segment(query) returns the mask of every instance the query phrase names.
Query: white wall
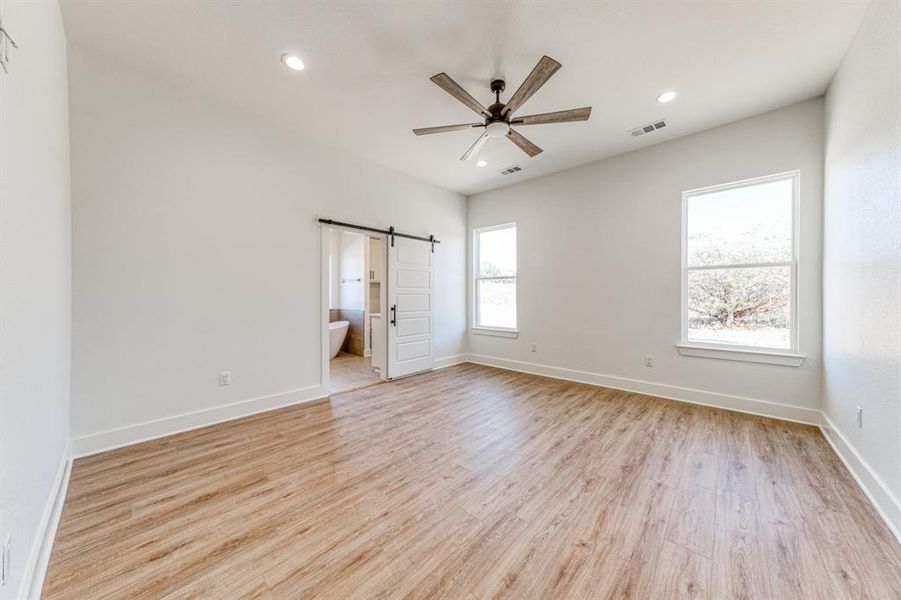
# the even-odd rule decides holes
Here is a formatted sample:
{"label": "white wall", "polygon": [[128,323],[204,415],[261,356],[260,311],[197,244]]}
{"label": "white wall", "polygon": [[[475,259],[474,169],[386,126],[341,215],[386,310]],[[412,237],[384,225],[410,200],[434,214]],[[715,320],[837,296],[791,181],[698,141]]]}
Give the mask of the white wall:
{"label": "white wall", "polygon": [[[300,139],[206,98],[192,94],[85,49],[72,46],[69,59],[73,179],[73,435],[78,437],[198,411],[212,411],[122,433],[118,441],[167,430],[172,424],[206,421],[204,414],[239,401],[273,395],[298,396],[320,385],[320,230],[314,219],[318,216],[435,236],[443,240],[438,254],[436,356],[447,357],[465,352],[465,198],[414,178]],[[110,435],[87,442],[76,440],[76,449],[92,448],[117,436]],[[218,387],[218,372],[231,370],[232,386]]]}
{"label": "white wall", "polygon": [[340,290],[339,305],[340,309],[362,311],[364,307],[363,277],[364,265],[364,242],[368,239],[364,236],[339,231],[340,239]]}
{"label": "white wall", "polygon": [[[847,443],[861,464],[854,465],[897,532],[901,532],[901,382],[901,34],[901,3],[876,1],[870,7],[859,32],[827,94],[826,119],[824,246],[824,346],[825,414],[840,434],[837,444]],[[856,427],[856,406],[863,408],[863,428]]]}
{"label": "white wall", "polygon": [[66,44],[58,2],[25,3],[6,2],[0,5],[3,23],[20,47],[10,50],[9,74],[0,72],[0,538],[11,535],[11,579],[0,591],[2,598],[23,598],[30,583],[29,572],[39,557],[47,509],[66,458],[69,420],[71,258],[68,115],[66,77]]}
{"label": "white wall", "polygon": [[[518,305],[520,336],[514,339],[469,335],[470,353],[582,371],[620,379],[592,379],[614,385],[705,402],[734,401],[688,390],[698,390],[789,405],[799,410],[743,402],[743,410],[758,410],[804,420],[818,420],[821,384],[821,216],[823,148],[822,99],[816,99],[662,144],[470,198],[468,226],[474,228],[509,222],[518,224]],[[800,350],[808,356],[801,368],[679,356],[675,345],[680,342],[681,194],[684,190],[793,170],[801,170],[800,279]],[[655,367],[643,367],[645,354],[655,355]],[[532,342],[538,343],[538,353],[529,351]],[[628,380],[658,384],[649,387]]]}

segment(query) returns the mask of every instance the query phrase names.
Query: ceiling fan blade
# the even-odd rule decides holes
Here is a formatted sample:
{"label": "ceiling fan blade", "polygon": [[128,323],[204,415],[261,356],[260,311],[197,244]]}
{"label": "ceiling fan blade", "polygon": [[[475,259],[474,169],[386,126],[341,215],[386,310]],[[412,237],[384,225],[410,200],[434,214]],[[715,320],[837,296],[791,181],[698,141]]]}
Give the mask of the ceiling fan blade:
{"label": "ceiling fan blade", "polygon": [[480,115],[486,117],[490,117],[491,113],[458,84],[445,73],[442,72],[430,78],[430,80],[461,102]]}
{"label": "ceiling fan blade", "polygon": [[487,130],[475,142],[460,159],[462,161],[466,161],[471,159],[475,157],[488,139]]}
{"label": "ceiling fan blade", "polygon": [[530,125],[584,121],[589,119],[591,111],[591,107],[584,107],[582,108],[532,115],[520,117],[511,120],[511,124],[520,125]]}
{"label": "ceiling fan blade", "polygon": [[484,123],[475,123],[473,124],[463,124],[442,126],[434,127],[413,129],[413,133],[419,136],[424,135],[446,132],[470,129],[480,127],[484,127]]}
{"label": "ceiling fan blade", "polygon": [[533,157],[541,153],[543,150],[526,138],[511,128],[506,136],[510,140],[531,157]]}
{"label": "ceiling fan blade", "polygon": [[524,81],[507,103],[502,115],[509,116],[527,101],[538,89],[542,87],[555,72],[561,68],[561,64],[547,56],[543,56]]}

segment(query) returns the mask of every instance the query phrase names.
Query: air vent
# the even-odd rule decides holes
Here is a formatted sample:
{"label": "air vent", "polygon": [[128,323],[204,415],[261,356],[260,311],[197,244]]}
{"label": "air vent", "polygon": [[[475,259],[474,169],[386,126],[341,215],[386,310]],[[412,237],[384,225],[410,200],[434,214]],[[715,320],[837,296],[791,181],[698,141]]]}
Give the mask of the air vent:
{"label": "air vent", "polygon": [[663,128],[667,126],[666,120],[660,120],[649,124],[635,128],[629,131],[630,135],[633,137],[638,137],[643,135],[647,133],[651,133],[655,131]]}
{"label": "air vent", "polygon": [[500,171],[501,176],[502,175],[509,175],[523,171],[522,167],[518,166],[512,166]]}

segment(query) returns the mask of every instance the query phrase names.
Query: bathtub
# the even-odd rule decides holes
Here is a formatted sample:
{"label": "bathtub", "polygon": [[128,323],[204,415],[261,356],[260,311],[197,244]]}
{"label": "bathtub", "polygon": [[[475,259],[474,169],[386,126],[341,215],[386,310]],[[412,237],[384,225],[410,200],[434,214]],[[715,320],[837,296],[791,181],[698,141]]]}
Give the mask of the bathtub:
{"label": "bathtub", "polygon": [[334,358],[336,356],[343,344],[348,330],[349,322],[347,321],[337,321],[329,323],[329,344],[330,358]]}

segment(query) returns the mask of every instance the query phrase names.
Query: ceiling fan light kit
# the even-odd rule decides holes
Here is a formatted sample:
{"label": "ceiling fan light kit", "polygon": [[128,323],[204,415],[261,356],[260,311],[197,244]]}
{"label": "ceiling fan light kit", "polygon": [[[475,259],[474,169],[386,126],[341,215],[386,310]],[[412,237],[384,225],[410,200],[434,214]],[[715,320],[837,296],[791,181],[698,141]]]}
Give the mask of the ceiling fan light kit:
{"label": "ceiling fan light kit", "polygon": [[493,121],[486,124],[485,128],[487,136],[490,138],[504,137],[509,133],[510,129],[509,123],[502,121]]}
{"label": "ceiling fan light kit", "polygon": [[445,73],[440,73],[430,78],[433,82],[483,118],[484,122],[414,129],[414,134],[423,135],[471,129],[482,129],[481,135],[460,159],[464,161],[474,159],[488,139],[505,137],[531,157],[541,154],[542,149],[517,132],[511,126],[572,122],[589,120],[592,107],[586,107],[514,118],[513,113],[535,94],[562,65],[547,56],[543,56],[521,85],[505,104],[500,101],[500,95],[505,89],[505,81],[500,79],[491,80],[490,91],[495,94],[495,102],[486,108]]}

